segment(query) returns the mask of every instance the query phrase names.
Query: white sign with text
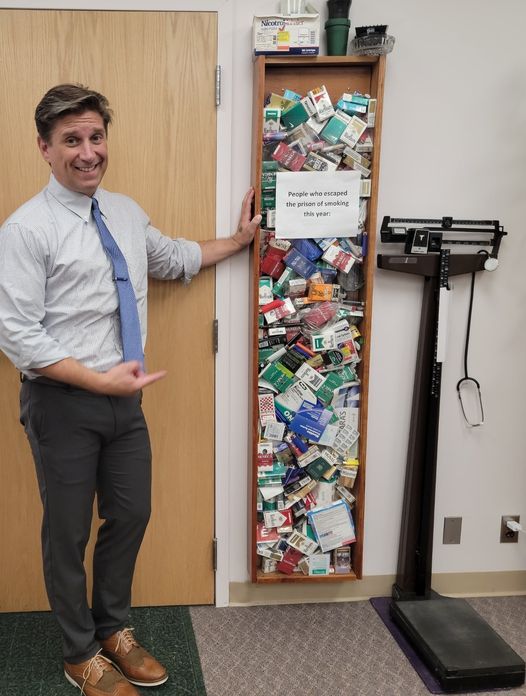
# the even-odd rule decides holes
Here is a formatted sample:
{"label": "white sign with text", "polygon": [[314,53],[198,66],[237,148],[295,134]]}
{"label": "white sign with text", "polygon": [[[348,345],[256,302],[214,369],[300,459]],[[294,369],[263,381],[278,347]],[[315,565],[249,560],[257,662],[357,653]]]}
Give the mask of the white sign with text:
{"label": "white sign with text", "polygon": [[354,171],[320,172],[278,172],[276,184],[276,238],[281,239],[297,239],[357,236],[358,232],[360,177],[359,172]]}

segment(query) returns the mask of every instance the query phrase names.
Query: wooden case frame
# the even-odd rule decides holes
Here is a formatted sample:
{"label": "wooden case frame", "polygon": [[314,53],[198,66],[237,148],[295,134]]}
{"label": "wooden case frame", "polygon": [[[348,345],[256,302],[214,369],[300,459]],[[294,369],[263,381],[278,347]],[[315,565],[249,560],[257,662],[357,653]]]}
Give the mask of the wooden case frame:
{"label": "wooden case frame", "polygon": [[359,369],[361,383],[359,433],[359,471],[353,491],[356,501],[353,510],[357,541],[352,545],[352,573],[316,577],[295,573],[291,576],[280,573],[264,574],[258,567],[258,557],[256,552],[257,498],[258,388],[258,342],[259,234],[255,239],[253,247],[251,289],[252,323],[250,414],[251,431],[249,441],[249,510],[250,528],[248,537],[251,581],[259,583],[292,582],[326,582],[362,579],[363,551],[367,425],[368,406],[367,402],[370,353],[373,282],[375,263],[375,236],[377,224],[377,209],[385,64],[385,56],[358,56],[301,58],[297,57],[272,57],[258,56],[254,62],[252,163],[251,176],[255,194],[255,213],[260,213],[263,128],[263,109],[266,96],[272,92],[280,94],[287,88],[302,94],[319,85],[325,85],[334,103],[343,93],[357,91],[377,99],[377,104],[371,176],[371,191],[367,220],[368,249],[364,264],[365,283],[358,295],[365,303],[365,312],[360,328],[364,341]]}

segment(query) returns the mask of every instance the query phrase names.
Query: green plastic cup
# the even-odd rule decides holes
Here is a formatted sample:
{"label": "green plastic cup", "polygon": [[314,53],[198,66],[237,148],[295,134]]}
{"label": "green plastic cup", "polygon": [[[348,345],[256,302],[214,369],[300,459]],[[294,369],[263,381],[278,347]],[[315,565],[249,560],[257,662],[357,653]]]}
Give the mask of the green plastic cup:
{"label": "green plastic cup", "polygon": [[325,26],[327,41],[327,54],[330,56],[343,56],[347,54],[348,39],[350,26],[350,19],[340,18],[326,20]]}

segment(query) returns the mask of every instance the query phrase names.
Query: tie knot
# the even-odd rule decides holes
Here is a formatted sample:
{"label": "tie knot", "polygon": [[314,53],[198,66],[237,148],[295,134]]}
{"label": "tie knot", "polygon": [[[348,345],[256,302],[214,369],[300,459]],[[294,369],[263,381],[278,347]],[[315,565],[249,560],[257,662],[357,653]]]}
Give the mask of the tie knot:
{"label": "tie knot", "polygon": [[92,210],[98,212],[100,212],[100,210],[98,202],[96,198],[92,198]]}

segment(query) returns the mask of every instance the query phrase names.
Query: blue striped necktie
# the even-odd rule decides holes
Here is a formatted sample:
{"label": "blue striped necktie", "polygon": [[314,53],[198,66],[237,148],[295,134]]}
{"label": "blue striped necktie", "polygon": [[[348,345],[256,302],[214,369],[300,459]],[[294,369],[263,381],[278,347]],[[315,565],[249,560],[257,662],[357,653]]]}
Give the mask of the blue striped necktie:
{"label": "blue striped necktie", "polygon": [[135,295],[130,279],[126,261],[120,249],[103,221],[98,202],[95,198],[92,198],[92,211],[101,239],[104,248],[112,262],[119,300],[122,345],[124,361],[137,360],[144,366],[141,331]]}

